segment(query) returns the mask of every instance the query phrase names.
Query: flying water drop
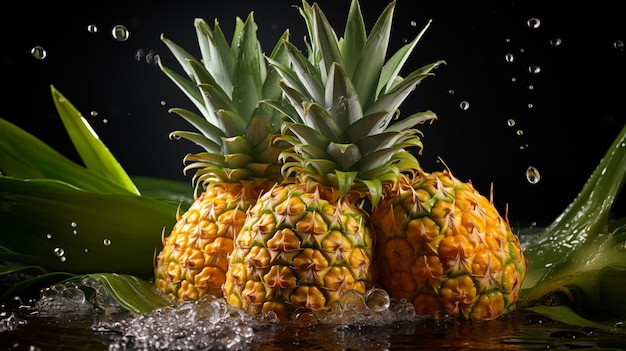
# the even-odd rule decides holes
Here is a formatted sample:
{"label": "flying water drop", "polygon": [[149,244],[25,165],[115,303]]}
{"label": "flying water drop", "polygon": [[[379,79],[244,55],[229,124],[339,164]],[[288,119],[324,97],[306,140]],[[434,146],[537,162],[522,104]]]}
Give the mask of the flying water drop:
{"label": "flying water drop", "polygon": [[111,33],[112,37],[118,41],[125,41],[129,38],[130,34],[130,33],[126,27],[122,25],[117,25],[112,28],[112,29]]}
{"label": "flying water drop", "polygon": [[41,46],[36,46],[32,48],[30,52],[32,56],[36,59],[40,60],[44,60],[47,56],[47,51]]}
{"label": "flying water drop", "polygon": [[537,184],[540,180],[541,176],[539,170],[533,166],[529,166],[526,171],[526,177],[527,181],[531,184]]}

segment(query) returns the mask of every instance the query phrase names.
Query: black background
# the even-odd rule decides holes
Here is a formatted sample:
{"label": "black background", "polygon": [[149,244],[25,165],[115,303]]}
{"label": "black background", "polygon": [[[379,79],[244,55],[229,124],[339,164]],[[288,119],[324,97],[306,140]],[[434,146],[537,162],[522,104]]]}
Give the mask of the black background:
{"label": "black background", "polygon": [[[626,40],[626,23],[617,2],[601,1],[576,5],[568,2],[489,1],[441,2],[398,0],[391,42],[393,51],[414,38],[430,18],[433,23],[407,64],[407,72],[442,58],[448,63],[436,70],[436,76],[425,80],[401,108],[403,115],[429,109],[440,116],[432,125],[421,126],[425,148],[420,160],[425,171],[441,170],[440,157],[460,180],[471,181],[487,197],[493,184],[495,205],[503,211],[508,203],[508,215],[514,225],[548,225],[572,201],[626,122],[626,64],[624,48],[615,44]],[[253,10],[263,48],[268,52],[286,28],[290,28],[292,42],[303,48],[304,22],[293,5],[302,4],[297,0],[268,1],[234,0],[227,1],[43,2],[5,1],[0,16],[2,34],[0,76],[2,87],[0,116],[24,128],[72,159],[78,160],[51,100],[51,83],[80,110],[129,173],[191,181],[182,172],[184,154],[199,150],[189,142],[168,140],[170,130],[191,128],[180,118],[167,112],[170,107],[194,108],[152,61],[137,52],[160,56],[165,65],[181,71],[160,38],[161,33],[199,57],[192,20],[199,16],[211,23],[216,17],[229,40],[236,16],[244,18]],[[320,5],[340,36],[347,16],[349,0],[319,0]],[[362,0],[361,5],[369,29],[388,2]],[[115,41],[110,34],[113,25],[125,25],[131,33],[127,41]],[[525,175],[529,165],[538,168],[541,178],[537,184],[530,184]],[[38,61],[29,53],[34,46],[43,46],[48,56]],[[540,27],[533,29],[526,24],[530,18],[540,19]],[[98,27],[96,34],[86,30],[90,23]],[[529,66],[539,66],[540,73],[529,73]],[[467,111],[459,108],[462,101],[470,102]],[[504,59],[507,53],[515,57],[511,63]],[[508,119],[516,120],[514,128],[507,125]],[[615,211],[624,207],[620,198]],[[550,42],[559,39],[558,47]]]}

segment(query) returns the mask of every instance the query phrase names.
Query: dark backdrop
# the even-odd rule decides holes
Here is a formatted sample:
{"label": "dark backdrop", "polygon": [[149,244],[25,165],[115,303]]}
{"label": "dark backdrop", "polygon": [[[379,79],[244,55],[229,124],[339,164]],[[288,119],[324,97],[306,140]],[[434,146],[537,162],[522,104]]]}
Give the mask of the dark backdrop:
{"label": "dark backdrop", "polygon": [[[623,43],[626,39],[626,27],[617,2],[599,1],[582,6],[564,2],[491,1],[437,2],[398,0],[392,37],[392,49],[396,49],[418,34],[429,18],[434,21],[407,65],[413,69],[442,58],[448,63],[436,71],[436,76],[425,80],[402,107],[402,114],[430,109],[440,116],[434,124],[423,126],[425,150],[421,158],[423,168],[430,171],[444,167],[436,161],[441,157],[459,179],[470,181],[487,197],[493,183],[496,206],[503,211],[507,203],[512,224],[546,226],[573,200],[626,121],[626,63]],[[169,130],[189,128],[185,121],[167,112],[170,107],[194,108],[149,58],[158,54],[168,67],[179,68],[159,37],[161,32],[196,55],[197,51],[193,19],[200,16],[211,22],[217,17],[229,39],[235,16],[245,18],[253,9],[264,49],[268,52],[286,27],[291,28],[291,41],[302,47],[304,23],[293,5],[301,4],[298,0],[165,1],[107,2],[102,1],[41,3],[11,0],[4,2],[0,17],[3,40],[0,51],[1,117],[18,124],[73,159],[78,159],[57,115],[50,97],[50,84],[54,85],[90,120],[96,131],[131,175],[147,175],[190,181],[190,177],[182,174],[182,156],[197,149],[188,142],[168,140]],[[346,0],[319,0],[319,4],[341,34],[350,2]],[[369,29],[388,1],[361,1]],[[126,41],[115,41],[110,34],[113,25],[126,25],[131,35]],[[526,179],[526,170],[531,165],[539,171],[540,180],[534,185]],[[44,47],[47,57],[37,61],[29,52],[36,46]],[[539,19],[539,27],[527,24],[531,18]],[[92,34],[86,28],[94,24],[99,30]],[[469,102],[469,109],[460,108],[463,102]]]}

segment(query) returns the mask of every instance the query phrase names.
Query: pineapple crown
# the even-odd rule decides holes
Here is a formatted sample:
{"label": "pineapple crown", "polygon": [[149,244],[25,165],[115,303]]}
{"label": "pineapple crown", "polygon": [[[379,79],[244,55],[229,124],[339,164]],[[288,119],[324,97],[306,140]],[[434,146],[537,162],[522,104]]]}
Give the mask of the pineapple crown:
{"label": "pineapple crown", "polygon": [[[232,41],[228,42],[216,19],[212,29],[202,18],[196,18],[194,24],[202,59],[198,60],[183,48],[161,34],[161,39],[168,47],[186,74],[186,77],[175,72],[156,60],[160,68],[194,104],[200,114],[181,108],[173,108],[169,111],[178,115],[195,127],[196,131],[172,131],[169,138],[189,140],[203,148],[203,152],[187,154],[184,159],[185,164],[184,172],[195,169],[193,180],[196,186],[210,182],[233,182],[256,178],[271,178],[282,179],[278,157],[284,147],[274,144],[270,145],[270,135],[278,133],[284,117],[266,104],[258,104],[263,99],[274,100],[281,98],[281,90],[278,85],[281,76],[266,61],[257,37],[257,26],[252,12],[245,21],[237,16]],[[269,57],[275,62],[288,63],[286,49],[283,43],[288,41],[289,32],[285,31]]]}
{"label": "pineapple crown", "polygon": [[403,78],[398,74],[430,23],[410,42],[401,48],[386,61],[395,1],[386,7],[368,35],[358,0],[352,0],[343,36],[340,40],[316,2],[312,6],[304,0],[299,10],[306,23],[308,31],[307,57],[289,41],[282,41],[290,63],[281,62],[271,57],[267,59],[281,76],[280,88],[294,110],[284,112],[291,120],[282,124],[281,133],[273,139],[293,146],[281,152],[283,175],[296,174],[300,177],[337,187],[342,195],[365,185],[374,205],[382,195],[382,183],[386,180],[397,181],[399,173],[404,170],[419,168],[418,160],[406,149],[412,147],[422,150],[421,132],[413,126],[436,119],[435,113],[428,111],[414,114],[398,120],[398,108],[419,83],[444,61],[437,61],[414,71]]}

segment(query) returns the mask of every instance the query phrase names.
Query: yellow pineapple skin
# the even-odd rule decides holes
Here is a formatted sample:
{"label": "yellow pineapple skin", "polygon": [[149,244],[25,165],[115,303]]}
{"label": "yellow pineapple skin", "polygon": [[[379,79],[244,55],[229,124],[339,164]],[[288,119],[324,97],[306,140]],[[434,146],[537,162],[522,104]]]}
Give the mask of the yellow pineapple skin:
{"label": "yellow pineapple skin", "polygon": [[179,300],[197,299],[205,295],[222,298],[222,288],[228,267],[228,256],[233,250],[233,241],[243,226],[248,208],[253,205],[260,194],[273,186],[276,182],[260,179],[230,183],[226,182],[211,184],[195,200],[185,213],[177,216],[177,221],[169,236],[162,239],[163,247],[155,259],[155,287],[171,298]]}
{"label": "yellow pineapple skin", "polygon": [[295,313],[309,311],[316,314],[327,310],[345,291],[354,290],[364,293],[372,284],[375,271],[372,262],[374,236],[367,212],[354,204],[349,195],[340,199],[337,195],[337,190],[319,185],[310,186],[303,183],[288,183],[276,187],[261,196],[249,212],[242,230],[234,242],[234,249],[230,257],[223,293],[228,302],[253,314],[272,312],[283,322],[290,320]]}
{"label": "yellow pineapple skin", "polygon": [[494,319],[514,309],[527,268],[527,262],[518,237],[511,230],[508,220],[500,215],[492,202],[478,192],[471,183],[458,180],[448,170],[430,173],[416,170],[414,174],[402,174],[396,184],[385,184],[385,196],[372,210],[372,224],[376,234],[376,256],[381,286],[395,298],[412,302],[418,314],[433,315],[447,315],[468,319],[483,320]]}

